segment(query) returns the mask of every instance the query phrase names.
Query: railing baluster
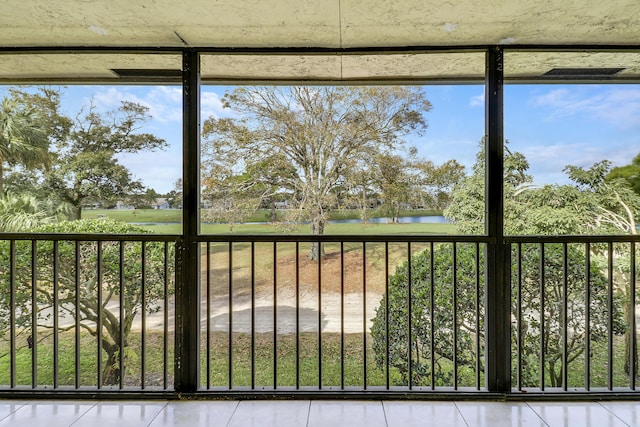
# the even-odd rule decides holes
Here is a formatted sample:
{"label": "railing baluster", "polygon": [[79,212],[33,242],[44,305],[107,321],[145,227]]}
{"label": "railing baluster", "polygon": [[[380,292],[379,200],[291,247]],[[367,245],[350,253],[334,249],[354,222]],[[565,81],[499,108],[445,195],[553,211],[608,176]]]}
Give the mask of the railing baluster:
{"label": "railing baluster", "polygon": [[142,293],[141,302],[141,389],[145,389],[146,377],[145,379],[146,365],[146,314],[147,308],[146,285],[146,242],[142,241],[141,244],[141,295]]}
{"label": "railing baluster", "polygon": [[568,386],[567,381],[568,383],[568,276],[569,272],[568,263],[568,252],[567,243],[565,242],[562,247],[563,263],[563,287],[562,294],[563,296],[562,300],[563,304],[562,309],[562,340],[563,344],[562,363],[562,386],[564,391],[567,391]]}
{"label": "railing baluster", "polygon": [[228,247],[228,387],[231,391],[233,387],[233,242],[229,242]]}
{"label": "railing baluster", "polygon": [[205,305],[206,317],[206,323],[205,352],[206,388],[208,391],[211,387],[211,242],[206,242],[206,279],[205,283],[206,289],[206,301]]}
{"label": "railing baluster", "polygon": [[523,341],[522,332],[522,244],[517,242],[517,316],[517,330],[516,334],[517,344],[517,390],[521,391],[523,386],[522,383],[522,339]]}
{"label": "railing baluster", "polygon": [[318,295],[318,386],[321,391],[322,388],[322,356],[323,352],[322,343],[322,250],[324,247],[323,243],[318,242],[317,263],[317,273]]}
{"label": "railing baluster", "polygon": [[452,289],[453,333],[453,384],[454,390],[458,390],[458,366],[457,362],[458,340],[458,329],[457,306],[457,245],[455,241],[452,246],[452,284],[451,282]]}
{"label": "railing baluster", "polygon": [[251,243],[251,289],[251,314],[250,312],[251,320],[251,353],[251,389],[254,390],[255,388],[255,372],[256,368],[255,361],[256,356],[255,345],[255,321],[256,319],[255,312],[256,307],[255,304],[255,243],[253,240]]}
{"label": "railing baluster", "polygon": [[37,332],[38,324],[38,312],[37,291],[38,275],[37,271],[38,267],[38,258],[37,241],[32,239],[31,262],[31,343],[31,358],[32,362],[31,371],[31,382],[33,390],[37,387],[38,377],[38,359],[37,344],[38,336]]}
{"label": "railing baluster", "polygon": [[408,308],[407,312],[408,320],[408,328],[407,332],[408,342],[408,385],[410,391],[413,387],[413,372],[412,355],[413,351],[412,340],[412,283],[412,261],[411,263],[412,255],[412,247],[411,242],[408,242],[407,247],[408,251],[407,260],[407,290]]}
{"label": "railing baluster", "polygon": [[389,361],[390,353],[389,321],[389,242],[385,242],[385,311],[385,372],[385,377],[386,389],[389,390],[390,388],[390,365]]}
{"label": "railing baluster", "polygon": [[545,322],[545,256],[545,248],[544,243],[540,243],[540,262],[539,266],[540,270],[540,312],[539,316],[540,326],[540,388],[543,392],[545,388]]}
{"label": "railing baluster", "polygon": [[295,284],[296,312],[296,321],[295,319],[296,327],[296,390],[300,389],[300,281],[299,258],[300,255],[299,250],[299,243],[297,240],[295,243]]}
{"label": "railing baluster", "polygon": [[637,361],[636,359],[637,347],[637,337],[636,314],[636,249],[635,242],[631,241],[630,244],[630,317],[630,323],[629,327],[631,331],[630,365],[630,375],[631,383],[630,387],[634,392],[636,389]]}
{"label": "railing baluster", "polygon": [[[75,245],[75,302],[74,312],[75,322],[75,387],[77,390],[80,386],[80,374],[81,370],[80,361],[80,349],[81,345],[80,326],[80,275],[81,267],[80,246],[80,242],[76,240]],[[122,292],[120,292],[121,296]]]}
{"label": "railing baluster", "polygon": [[119,301],[120,305],[119,316],[119,370],[120,375],[119,382],[119,387],[122,391],[124,387],[125,377],[125,344],[124,333],[125,311],[125,301],[126,285],[124,261],[125,257],[125,242],[120,240],[119,245],[119,292]]}
{"label": "railing baluster", "polygon": [[278,344],[277,346],[278,337],[277,328],[278,330],[277,313],[278,309],[277,286],[277,242],[274,241],[273,244],[273,388],[277,390],[277,369],[278,365],[277,358]]}
{"label": "railing baluster", "polygon": [[607,299],[608,321],[608,325],[607,329],[608,337],[607,350],[608,354],[607,358],[608,362],[608,376],[607,387],[610,392],[613,388],[614,383],[613,378],[613,365],[614,361],[613,354],[613,299],[614,274],[613,251],[613,243],[609,241],[607,249],[608,269],[608,292]]}
{"label": "railing baluster", "polygon": [[[163,387],[164,391],[168,389],[168,355],[169,341],[168,337],[169,333],[169,243],[164,241],[164,255],[163,300],[164,305],[163,310]],[[175,249],[175,242],[174,247]]]}
{"label": "railing baluster", "polygon": [[15,288],[16,284],[16,255],[15,240],[9,240],[10,262],[10,266],[9,270],[10,274],[9,281],[10,291],[9,289],[10,311],[9,315],[10,319],[10,386],[12,389],[16,387],[16,292]]}
{"label": "railing baluster", "polygon": [[102,376],[102,324],[103,320],[102,315],[102,302],[103,298],[102,289],[102,242],[97,240],[96,249],[97,249],[96,272],[97,299],[96,304],[97,312],[96,310],[97,318],[96,330],[97,346],[97,386],[99,390],[102,386],[103,379]]}
{"label": "railing baluster", "polygon": [[340,321],[341,328],[340,339],[340,358],[341,364],[340,368],[341,376],[341,390],[344,390],[345,384],[345,378],[344,380],[345,372],[345,362],[344,358],[345,354],[345,345],[344,332],[345,320],[344,311],[345,307],[344,294],[345,289],[344,272],[344,242],[340,242],[340,263],[341,267],[340,278],[340,284],[341,294],[340,298],[341,302],[340,315],[341,316]]}
{"label": "railing baluster", "polygon": [[367,291],[366,282],[367,259],[366,254],[366,242],[362,242],[363,258],[363,270],[362,274],[363,280],[362,286],[363,292],[363,389],[366,390],[367,388],[367,330],[366,326],[367,322],[367,316],[366,312],[367,308],[366,301],[366,289]]}
{"label": "railing baluster", "polygon": [[476,333],[475,346],[476,362],[475,366],[476,376],[476,390],[480,390],[481,386],[481,376],[480,372],[481,368],[480,361],[480,302],[481,295],[480,286],[480,246],[479,242],[475,242],[475,270],[476,274],[475,281],[475,327]]}
{"label": "railing baluster", "polygon": [[[59,312],[58,314],[59,306],[59,270],[58,272],[59,264],[58,260],[59,252],[59,242],[55,239],[53,242],[52,276],[53,282],[53,358],[53,386],[56,390],[59,386]],[[98,372],[100,372],[100,365],[98,362]]]}
{"label": "railing baluster", "polygon": [[585,305],[585,362],[585,387],[587,391],[590,391],[591,379],[591,245],[587,242],[585,246],[586,274]]}
{"label": "railing baluster", "polygon": [[431,389],[435,391],[435,348],[434,344],[435,342],[435,309],[434,305],[435,301],[435,292],[434,287],[435,283],[434,268],[434,243],[432,240],[430,243],[430,260],[429,258],[430,266],[429,270],[430,274],[429,280],[430,284],[429,298],[430,304],[430,367],[431,385]]}

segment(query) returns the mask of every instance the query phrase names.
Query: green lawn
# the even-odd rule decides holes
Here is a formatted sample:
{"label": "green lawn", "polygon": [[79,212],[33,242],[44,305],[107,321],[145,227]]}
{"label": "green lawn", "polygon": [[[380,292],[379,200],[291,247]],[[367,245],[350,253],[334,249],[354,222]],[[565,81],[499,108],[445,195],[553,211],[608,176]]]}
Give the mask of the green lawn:
{"label": "green lawn", "polygon": [[[118,210],[112,209],[102,210],[84,210],[82,213],[82,219],[93,219],[101,217],[105,217],[125,222],[145,222],[168,223],[182,223],[182,210],[176,209],[160,210],[152,209]],[[356,219],[360,218],[360,211],[356,210],[338,210],[330,212],[330,220],[351,219]],[[400,216],[406,217],[411,216],[439,216],[443,212],[430,210],[402,210]],[[245,222],[266,222],[270,221],[271,211],[263,209],[258,211]],[[386,217],[380,211],[372,210],[368,213],[371,218],[382,217]]]}
{"label": "green lawn", "polygon": [[[340,333],[322,333],[322,387],[341,386],[341,362],[344,357],[344,381],[346,386],[362,386],[364,381],[363,344],[362,334],[344,334],[344,356],[342,356]],[[229,388],[229,347],[228,334],[223,332],[212,332],[209,339],[209,362],[207,366],[206,335],[201,336],[201,386]],[[271,388],[274,382],[274,345],[272,333],[255,334],[255,383],[257,388]],[[299,343],[299,381],[301,386],[319,386],[318,355],[318,333],[301,333]],[[296,386],[296,342],[295,335],[277,335],[277,360],[275,375],[278,386]],[[232,387],[251,386],[251,334],[237,332],[233,336]],[[163,341],[161,333],[149,331],[146,335],[145,386],[161,386],[163,375]],[[96,340],[83,330],[81,334],[79,379],[82,386],[97,386]],[[75,340],[73,331],[60,332],[59,370],[58,375],[60,385],[75,385]],[[53,352],[51,337],[38,342],[37,384],[41,386],[53,384]],[[126,366],[126,384],[140,387],[141,365],[140,333],[132,333]],[[592,387],[605,387],[607,382],[606,355],[606,342],[597,342],[592,346]],[[32,370],[32,352],[25,346],[21,346],[16,355],[16,384],[30,386]],[[386,382],[386,372],[375,364],[371,337],[367,336],[367,359],[366,382],[368,386],[384,386]],[[614,387],[629,387],[629,379],[623,372],[623,336],[614,336]],[[584,388],[584,367],[582,359],[570,364],[569,387]],[[3,347],[0,359],[0,385],[10,385],[10,358]],[[474,367],[461,365],[459,369],[459,386],[464,387],[475,387]],[[168,358],[169,387],[172,383],[173,363],[173,344],[172,337],[169,341]],[[437,385],[451,386],[450,363],[445,365],[444,378],[437,379]],[[390,372],[391,385],[404,385],[397,370],[393,367]],[[430,386],[430,378],[417,379],[417,385]]]}
{"label": "green lawn", "polygon": [[[325,234],[369,235],[384,234],[452,234],[456,231],[454,224],[430,223],[422,224],[329,224],[325,230]],[[283,227],[266,224],[243,224],[235,225],[231,228],[225,224],[203,224],[200,231],[204,234],[224,234],[247,235],[261,234],[282,235],[301,235],[310,234],[309,225],[302,225]],[[159,234],[181,234],[182,228],[180,224],[159,224],[157,225],[143,225],[144,228]]]}
{"label": "green lawn", "polygon": [[[182,210],[166,210],[140,209],[138,210],[85,210],[82,214],[83,219],[92,219],[105,217],[124,222],[141,223],[149,223],[140,225],[157,234],[180,234],[182,230]],[[326,234],[364,235],[387,234],[450,234],[455,233],[455,225],[443,223],[376,224],[372,223],[366,224],[328,224],[325,230]],[[260,234],[283,235],[301,235],[310,234],[309,225],[303,225],[241,224],[230,225],[226,224],[201,224],[201,230],[202,234],[226,234],[249,235]],[[359,211],[353,210],[340,210],[332,212],[331,219],[351,219],[359,217]],[[402,216],[441,215],[442,212],[422,210],[402,211]],[[260,210],[246,222],[263,222],[268,220],[270,214],[269,210]]]}

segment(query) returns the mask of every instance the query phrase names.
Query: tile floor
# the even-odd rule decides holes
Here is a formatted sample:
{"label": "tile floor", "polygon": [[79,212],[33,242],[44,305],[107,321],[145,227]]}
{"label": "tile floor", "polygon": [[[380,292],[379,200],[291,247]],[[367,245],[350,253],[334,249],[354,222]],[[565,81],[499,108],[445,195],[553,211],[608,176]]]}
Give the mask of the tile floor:
{"label": "tile floor", "polygon": [[71,426],[76,427],[183,426],[190,427],[219,426],[238,427],[242,426],[277,427],[299,426],[398,427],[427,426],[449,427],[484,426],[492,427],[517,426],[581,427],[640,426],[640,402],[423,402],[389,401],[128,401],[20,401],[0,400],[0,426],[53,427]]}

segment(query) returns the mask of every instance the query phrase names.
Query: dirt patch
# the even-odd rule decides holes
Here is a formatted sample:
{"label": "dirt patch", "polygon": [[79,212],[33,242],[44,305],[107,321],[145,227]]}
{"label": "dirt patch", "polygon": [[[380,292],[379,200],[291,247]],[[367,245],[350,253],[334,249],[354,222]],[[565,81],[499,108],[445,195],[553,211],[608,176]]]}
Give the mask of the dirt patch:
{"label": "dirt patch", "polygon": [[[364,262],[362,253],[356,252],[345,252],[341,258],[340,253],[331,253],[324,256],[321,262],[320,276],[318,272],[318,261],[309,259],[307,254],[298,256],[299,282],[305,291],[318,291],[319,275],[323,292],[331,292],[340,293],[344,289],[344,293],[361,293],[365,287],[368,292],[382,292],[384,288],[384,278],[378,266],[368,261],[366,272],[363,268]],[[283,285],[295,288],[296,260],[295,255],[290,255],[278,261],[277,273],[288,279]],[[363,281],[366,276],[366,285]]]}
{"label": "dirt patch", "polygon": [[[341,255],[340,251],[327,252],[320,262],[309,259],[307,251],[300,251],[297,258],[294,251],[278,253],[274,268],[273,252],[256,253],[254,264],[255,272],[252,278],[251,263],[251,256],[248,250],[233,251],[231,285],[234,295],[247,295],[251,293],[252,279],[255,284],[255,291],[262,294],[268,293],[273,294],[274,287],[279,292],[294,293],[297,282],[302,293],[317,293],[320,284],[322,292],[340,293],[344,287],[344,294],[362,293],[365,288],[367,292],[381,294],[385,288],[385,269],[384,256],[373,250],[367,250],[366,257],[361,249],[345,250]],[[229,291],[229,256],[227,252],[221,251],[211,257],[207,271],[206,255],[203,255],[201,265],[203,281],[202,292],[206,294],[208,285],[210,292],[216,295],[227,295]],[[362,268],[366,261],[366,269]]]}

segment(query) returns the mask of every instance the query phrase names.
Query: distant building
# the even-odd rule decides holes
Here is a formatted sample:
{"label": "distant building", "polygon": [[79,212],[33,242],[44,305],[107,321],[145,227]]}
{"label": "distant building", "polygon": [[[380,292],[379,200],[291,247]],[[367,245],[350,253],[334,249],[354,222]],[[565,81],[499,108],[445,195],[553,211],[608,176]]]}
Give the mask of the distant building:
{"label": "distant building", "polygon": [[170,209],[171,207],[169,203],[166,198],[157,198],[151,205],[153,209]]}
{"label": "distant building", "polygon": [[115,209],[120,210],[132,210],[136,207],[123,201],[117,201],[115,207]]}

